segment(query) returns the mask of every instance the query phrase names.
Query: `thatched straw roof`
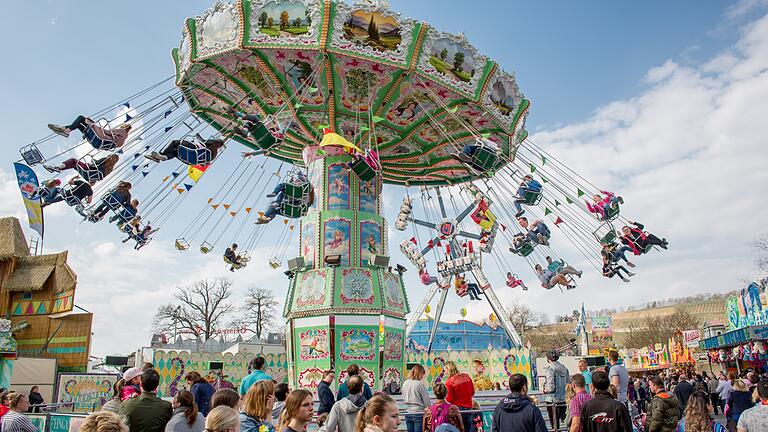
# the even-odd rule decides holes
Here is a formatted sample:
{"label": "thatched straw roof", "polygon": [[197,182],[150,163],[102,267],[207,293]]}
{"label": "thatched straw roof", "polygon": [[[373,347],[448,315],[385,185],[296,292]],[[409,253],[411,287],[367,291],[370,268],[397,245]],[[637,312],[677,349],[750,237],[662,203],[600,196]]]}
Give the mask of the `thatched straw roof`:
{"label": "thatched straw roof", "polygon": [[12,257],[29,256],[29,247],[24,236],[19,220],[13,217],[4,217],[0,219],[0,259],[7,259]]}
{"label": "thatched straw roof", "polygon": [[54,254],[21,257],[17,259],[17,264],[15,269],[6,282],[4,288],[9,291],[36,291],[42,289],[46,283],[50,281],[52,289],[61,292],[74,289],[76,282],[76,276],[66,262],[67,258],[67,251]]}

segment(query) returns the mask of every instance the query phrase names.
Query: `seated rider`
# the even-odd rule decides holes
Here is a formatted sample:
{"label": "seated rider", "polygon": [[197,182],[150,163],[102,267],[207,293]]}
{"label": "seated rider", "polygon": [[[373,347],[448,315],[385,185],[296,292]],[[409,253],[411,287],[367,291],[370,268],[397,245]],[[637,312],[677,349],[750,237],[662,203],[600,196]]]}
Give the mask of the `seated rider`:
{"label": "seated rider", "polygon": [[[166,147],[159,152],[154,151],[144,157],[157,162],[166,161],[175,158],[179,158],[179,148],[182,147],[194,151],[201,149],[195,142],[184,140],[172,140]],[[206,140],[202,140],[202,147],[210,151],[210,158],[206,157],[206,160],[201,162],[195,161],[189,161],[178,159],[185,163],[194,165],[199,164],[207,164],[216,159],[218,151],[224,144],[224,140],[218,139],[210,138]]]}
{"label": "seated rider", "polygon": [[[91,204],[94,191],[93,191],[92,187],[96,182],[87,182],[78,176],[76,176],[67,181],[71,189],[71,195],[78,199],[79,201]],[[60,190],[59,193],[51,199],[44,201],[41,207],[43,207],[65,200],[65,198]]]}
{"label": "seated rider", "polygon": [[512,244],[509,249],[511,253],[512,252],[517,254],[521,254],[525,248],[531,244],[531,239],[526,235],[522,233],[518,233],[513,237]]}
{"label": "seated rider", "polygon": [[244,264],[241,256],[237,254],[237,250],[238,246],[237,244],[233,243],[230,247],[226,249],[224,254],[224,258],[230,265],[230,271],[233,272],[237,269],[243,268]]}
{"label": "seated rider", "polygon": [[[261,120],[261,116],[257,114],[248,114],[238,111],[233,107],[229,107],[227,111],[232,116],[243,120],[245,124],[244,127],[234,127],[235,132],[245,138],[254,137],[259,134],[260,127],[265,125]],[[283,134],[270,128],[270,132],[274,138],[279,140],[284,138]]]}
{"label": "seated rider", "polygon": [[583,271],[579,271],[564,262],[564,260],[554,261],[550,256],[546,256],[546,261],[548,265],[548,269],[552,272],[557,274],[566,275],[575,275],[580,278],[581,278]]}
{"label": "seated rider", "polygon": [[[602,273],[604,277],[612,278],[613,276],[617,276],[625,282],[631,282],[628,278],[634,276],[636,273],[629,272],[626,268],[622,266],[617,263],[611,261],[607,256],[603,256],[603,264]],[[621,272],[625,272],[626,277],[621,274]]]}
{"label": "seated rider", "polygon": [[632,251],[632,248],[628,246],[623,246],[619,247],[619,245],[615,243],[611,243],[609,244],[604,244],[600,254],[604,257],[608,257],[609,261],[612,262],[618,263],[619,259],[624,260],[629,267],[635,267],[634,263],[628,261],[625,254],[627,252]]}
{"label": "seated rider", "polygon": [[494,153],[498,153],[498,144],[488,139],[484,139],[480,140],[477,140],[471,143],[467,143],[462,149],[462,153],[454,154],[454,157],[462,162],[471,164],[477,168],[473,163],[474,157],[478,149],[483,147],[489,150]]}
{"label": "seated rider", "polygon": [[149,240],[151,235],[160,229],[152,229],[151,225],[147,225],[142,229],[133,237],[136,241],[136,245],[134,247],[135,251],[140,249],[147,244]]}
{"label": "seated rider", "polygon": [[619,209],[619,204],[623,204],[624,202],[623,198],[608,191],[599,191],[606,196],[604,198],[599,194],[592,195],[594,204],[585,201],[585,202],[589,211],[596,214],[599,220],[606,220],[607,216],[610,211]]}
{"label": "seated rider", "polygon": [[[48,127],[55,133],[64,137],[68,137],[72,130],[76,129],[85,134],[87,129],[91,129],[99,140],[113,144],[115,148],[119,148],[123,146],[132,127],[129,123],[124,123],[115,128],[105,128],[100,126],[90,118],[80,115],[68,126],[62,126],[54,124],[49,124]],[[95,148],[100,149],[101,145],[98,146],[92,142]]]}
{"label": "seated rider", "polygon": [[549,228],[542,221],[537,219],[529,223],[527,217],[518,217],[517,219],[521,227],[527,229],[527,236],[535,243],[542,245],[549,246],[549,239],[551,235]]}
{"label": "seated rider", "polygon": [[[288,182],[282,182],[277,185],[272,192],[266,195],[269,198],[274,198],[265,212],[256,222],[258,224],[262,224],[270,222],[279,212],[285,198],[285,193],[286,185],[289,184],[297,186],[302,186],[308,183],[307,175],[301,170],[296,170],[291,173],[288,179]],[[308,205],[311,205],[314,199],[314,194],[312,189],[310,187],[309,200]]]}
{"label": "seated rider", "polygon": [[43,182],[41,186],[36,191],[35,195],[41,199],[41,207],[63,200],[63,198],[53,201],[60,196],[61,188],[61,180],[55,178]]}
{"label": "seated rider", "polygon": [[372,169],[375,171],[380,171],[381,169],[378,153],[375,149],[368,149],[363,153],[353,153],[353,159],[347,163],[348,168],[352,169],[353,166],[357,161],[362,160]]}
{"label": "seated rider", "polygon": [[526,202],[526,194],[530,192],[533,193],[541,193],[543,187],[541,183],[536,180],[530,175],[525,175],[522,180],[518,189],[517,194],[513,202],[516,212],[515,216],[518,217],[522,216],[524,212],[521,205]]}
{"label": "seated rider", "polygon": [[420,279],[423,284],[426,285],[430,285],[437,282],[437,277],[433,277],[429,275],[429,272],[425,269],[427,268],[422,268],[419,272]]}
{"label": "seated rider", "polygon": [[668,246],[668,243],[666,239],[660,239],[656,236],[643,230],[645,226],[637,222],[627,221],[635,227],[625,226],[622,227],[622,232],[623,234],[620,239],[623,244],[631,248],[634,255],[640,255],[645,252],[645,251],[648,246],[658,246],[666,250]]}
{"label": "seated rider", "polygon": [[542,266],[536,263],[535,269],[537,276],[541,282],[541,286],[546,289],[551,289],[557,284],[564,286],[569,290],[575,288],[575,285],[570,285],[568,280],[564,276],[560,274],[556,274],[547,269],[542,268]]}
{"label": "seated rider", "polygon": [[477,284],[475,283],[468,283],[464,275],[456,275],[456,278],[454,282],[454,286],[457,293],[465,292],[469,294],[471,300],[475,300],[479,301],[481,292]]}
{"label": "seated rider", "polygon": [[71,158],[64,161],[59,165],[42,165],[47,171],[54,173],[58,173],[65,170],[74,169],[84,177],[87,181],[95,181],[105,177],[113,171],[115,166],[119,159],[119,154],[112,154],[98,159],[94,159],[92,163],[87,163],[75,158]]}
{"label": "seated rider", "polygon": [[529,289],[528,288],[521,279],[518,278],[517,275],[514,275],[510,272],[508,272],[506,276],[507,277],[506,284],[508,287],[513,288],[518,287],[516,286],[521,286],[523,291],[527,291]]}
{"label": "seated rider", "polygon": [[127,204],[123,204],[122,209],[120,209],[112,216],[108,219],[109,223],[119,222],[117,224],[122,224],[130,221],[136,218],[141,218],[137,216],[138,210],[139,200],[134,198]]}
{"label": "seated rider", "polygon": [[93,222],[99,221],[109,210],[111,205],[115,205],[124,206],[130,204],[131,200],[131,195],[130,191],[132,186],[130,182],[120,181],[113,191],[107,196],[103,198],[101,203],[94,210],[91,214],[88,219]]}

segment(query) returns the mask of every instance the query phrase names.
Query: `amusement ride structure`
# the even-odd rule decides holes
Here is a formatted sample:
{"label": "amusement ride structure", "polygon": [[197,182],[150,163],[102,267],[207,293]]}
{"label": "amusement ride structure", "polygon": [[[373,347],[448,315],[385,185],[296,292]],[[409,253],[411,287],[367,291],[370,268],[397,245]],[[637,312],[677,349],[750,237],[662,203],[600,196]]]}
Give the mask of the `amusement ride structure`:
{"label": "amusement ride structure", "polygon": [[[247,268],[250,253],[260,245],[269,228],[276,234],[270,267],[284,269],[291,280],[284,311],[288,330],[289,376],[302,388],[316,385],[325,369],[342,370],[356,362],[370,385],[377,388],[403,380],[405,339],[439,293],[430,346],[452,285],[459,297],[485,298],[493,310],[490,320],[501,325],[516,346],[522,343],[492,285],[528,289],[521,279],[540,274],[537,265],[553,273],[542,280],[545,288],[572,289],[579,274],[550,248],[550,241],[567,240],[606,277],[606,253],[610,269],[623,245],[614,226],[622,199],[596,187],[528,139],[524,124],[530,103],[520,91],[513,75],[471,46],[462,34],[454,35],[397,14],[384,1],[244,0],[219,4],[184,23],[181,43],[172,53],[176,75],[71,125],[50,125],[55,133],[22,148],[17,170],[32,224],[42,224],[42,207],[63,200],[92,223],[109,217],[140,250],[213,170],[227,173],[225,182],[210,196],[198,198],[203,207],[174,239],[175,247],[186,254],[197,248],[204,254],[222,254],[231,271]],[[409,306],[402,280],[403,266],[394,265],[383,212],[382,189],[384,183],[398,187],[404,196],[393,228],[413,234],[398,247],[416,268],[428,291],[406,322]],[[534,274],[509,273],[505,282],[492,283],[482,269],[490,262],[502,270],[525,262]],[[52,156],[44,146],[80,128],[83,140]],[[652,235],[625,220],[630,229],[630,249],[645,253]],[[36,181],[35,165],[54,173],[77,173],[76,179]],[[235,141],[249,149],[237,163],[225,163]],[[294,255],[288,252],[296,231],[300,250]]]}

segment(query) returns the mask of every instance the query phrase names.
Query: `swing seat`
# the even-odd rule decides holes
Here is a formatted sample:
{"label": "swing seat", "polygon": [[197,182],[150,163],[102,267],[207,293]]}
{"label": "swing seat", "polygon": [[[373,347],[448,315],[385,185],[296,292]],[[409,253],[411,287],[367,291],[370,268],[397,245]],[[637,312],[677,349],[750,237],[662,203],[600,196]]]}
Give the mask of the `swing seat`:
{"label": "swing seat", "polygon": [[104,174],[99,170],[94,157],[90,155],[85,155],[76,163],[75,167],[75,171],[87,182],[97,182],[103,180]]}
{"label": "swing seat", "polygon": [[177,240],[176,238],[174,245],[177,250],[184,251],[189,249],[190,247],[189,243],[183,238],[178,238]]}
{"label": "swing seat", "polygon": [[533,243],[527,242],[516,252],[519,256],[526,257],[532,253],[534,249]]}
{"label": "swing seat", "polygon": [[23,159],[27,165],[32,166],[40,163],[45,162],[45,159],[35,144],[30,144],[20,149],[20,153]]}
{"label": "swing seat", "polygon": [[309,193],[311,186],[308,181],[301,184],[294,184],[286,181],[284,193],[285,197],[290,199],[306,201],[308,199]]}
{"label": "swing seat", "polygon": [[458,296],[461,297],[466,297],[468,293],[468,288],[467,284],[464,284],[458,287],[455,287],[455,291]]}
{"label": "swing seat", "polygon": [[273,269],[278,269],[281,265],[281,261],[276,258],[271,258],[269,261],[269,266]]}
{"label": "swing seat", "polygon": [[291,218],[298,218],[304,216],[308,212],[309,207],[306,203],[302,204],[295,204],[288,201],[284,199],[281,205],[280,210],[280,214],[286,217]]}
{"label": "swing seat", "polygon": [[198,146],[194,148],[191,148],[180,145],[177,152],[177,158],[186,165],[204,165],[209,164],[212,160],[212,152],[206,146]]}
{"label": "swing seat", "polygon": [[64,200],[69,206],[73,207],[82,206],[82,202],[79,198],[74,195],[75,188],[68,184],[61,188],[60,194]]}
{"label": "swing seat", "polygon": [[362,181],[366,182],[374,179],[376,175],[376,171],[363,159],[358,159],[351,164],[351,169],[358,177]]}
{"label": "swing seat", "polygon": [[643,251],[643,254],[647,254],[648,253],[652,250],[653,250],[653,245],[649,245],[651,244],[647,245],[646,246]]}
{"label": "swing seat", "polygon": [[524,200],[524,204],[529,205],[529,206],[536,205],[540,202],[542,198],[542,194],[541,191],[536,192],[532,191],[527,191],[524,196],[523,198]]}
{"label": "swing seat", "polygon": [[92,145],[94,149],[99,150],[110,151],[116,148],[115,142],[110,140],[106,140],[98,137],[92,127],[88,127],[84,132],[83,137]]}
{"label": "swing seat", "polygon": [[613,226],[609,220],[600,225],[592,234],[601,245],[609,245],[615,243],[617,238],[617,234]]}
{"label": "swing seat", "polygon": [[213,245],[207,242],[203,242],[199,248],[202,254],[207,254],[213,249]]}
{"label": "swing seat", "polygon": [[260,122],[256,122],[248,129],[255,142],[258,147],[264,150],[269,150],[278,140],[267,127],[264,123]]}
{"label": "swing seat", "polygon": [[611,221],[615,220],[619,215],[620,213],[620,209],[617,205],[616,207],[609,207],[609,212],[608,210],[605,214],[604,221]]}
{"label": "swing seat", "polygon": [[472,160],[471,164],[477,169],[483,171],[492,171],[498,162],[498,157],[495,151],[490,149],[485,146],[479,146],[476,150],[472,156]]}

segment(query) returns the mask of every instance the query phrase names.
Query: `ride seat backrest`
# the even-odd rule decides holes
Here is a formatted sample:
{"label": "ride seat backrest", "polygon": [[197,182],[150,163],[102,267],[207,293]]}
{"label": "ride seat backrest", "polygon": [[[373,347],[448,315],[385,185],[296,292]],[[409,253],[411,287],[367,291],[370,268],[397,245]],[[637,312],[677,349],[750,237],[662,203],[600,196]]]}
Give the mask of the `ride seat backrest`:
{"label": "ride seat backrest", "polygon": [[618,206],[616,207],[609,207],[608,211],[605,212],[605,218],[604,220],[610,221],[614,220],[619,216],[620,212],[620,208]]}
{"label": "ride seat backrest", "polygon": [[498,157],[494,151],[484,146],[480,146],[473,155],[472,159],[473,165],[483,170],[490,170],[494,168],[497,162]]}
{"label": "ride seat backrest", "polygon": [[76,206],[81,204],[81,200],[77,197],[74,194],[75,187],[68,184],[61,188],[61,195],[66,203],[71,206]]}
{"label": "ride seat backrest", "polygon": [[519,253],[519,255],[524,257],[529,255],[533,252],[534,248],[533,244],[529,242],[525,242],[519,249],[518,255]]}
{"label": "ride seat backrest", "polygon": [[212,161],[212,154],[211,150],[204,146],[197,146],[194,149],[180,145],[177,154],[178,159],[188,165],[198,165],[207,164]]}
{"label": "ride seat backrest", "polygon": [[44,157],[35,144],[31,144],[20,149],[20,153],[27,165],[32,166],[46,161]]}
{"label": "ride seat backrest", "polygon": [[351,167],[352,171],[356,174],[361,181],[369,181],[375,178],[377,172],[363,159],[358,159],[353,162]]}
{"label": "ride seat backrest", "polygon": [[253,124],[253,126],[248,130],[255,141],[258,147],[264,150],[269,150],[277,141],[277,139],[267,127],[262,122],[258,122]]}
{"label": "ride seat backrest", "polygon": [[525,200],[525,204],[530,205],[534,205],[538,204],[541,200],[542,198],[542,194],[541,192],[527,191],[525,194],[524,198]]}
{"label": "ride seat backrest", "polygon": [[[91,126],[86,129],[83,135],[86,140],[95,148],[93,149],[109,151],[116,148],[114,140],[103,139],[99,137]],[[104,131],[107,132],[107,130]]]}

